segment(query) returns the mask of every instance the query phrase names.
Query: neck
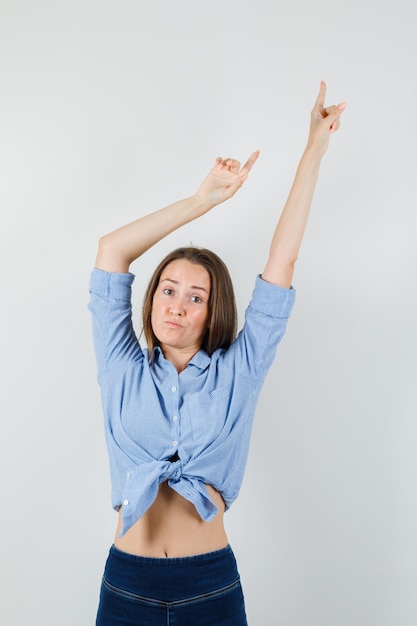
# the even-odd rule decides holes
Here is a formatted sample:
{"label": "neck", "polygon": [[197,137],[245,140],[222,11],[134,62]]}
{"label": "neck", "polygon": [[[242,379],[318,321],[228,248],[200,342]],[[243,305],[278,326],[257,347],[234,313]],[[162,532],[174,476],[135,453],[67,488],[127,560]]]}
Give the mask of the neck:
{"label": "neck", "polygon": [[165,345],[161,345],[161,348],[164,355],[165,359],[172,363],[179,373],[180,373],[185,369],[192,358],[198,352],[198,348],[194,346],[190,348],[186,349],[176,349]]}

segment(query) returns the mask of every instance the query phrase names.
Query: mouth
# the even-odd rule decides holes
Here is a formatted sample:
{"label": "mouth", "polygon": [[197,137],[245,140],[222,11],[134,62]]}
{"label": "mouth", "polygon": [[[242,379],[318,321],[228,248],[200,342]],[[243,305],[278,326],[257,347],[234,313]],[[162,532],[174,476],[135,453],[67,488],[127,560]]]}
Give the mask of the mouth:
{"label": "mouth", "polygon": [[174,328],[181,328],[182,326],[181,324],[173,320],[167,320],[163,323],[168,326]]}

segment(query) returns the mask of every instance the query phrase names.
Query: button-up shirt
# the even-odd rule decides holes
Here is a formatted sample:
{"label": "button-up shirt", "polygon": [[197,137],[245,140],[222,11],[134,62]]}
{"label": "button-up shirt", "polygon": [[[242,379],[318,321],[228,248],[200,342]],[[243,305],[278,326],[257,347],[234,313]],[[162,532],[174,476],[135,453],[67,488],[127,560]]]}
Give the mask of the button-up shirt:
{"label": "button-up shirt", "polygon": [[243,328],[228,350],[218,349],[211,356],[202,350],[196,353],[181,373],[166,359],[158,346],[151,355],[141,347],[132,325],[131,288],[134,278],[133,274],[108,273],[94,268],[90,283],[91,300],[89,305],[93,321],[93,334],[101,392],[106,439],[110,463],[113,507],[118,510],[122,507],[122,536],[146,511],[156,499],[159,485],[166,480],[170,487],[192,503],[203,520],[209,521],[217,514],[217,508],[204,486],[209,483],[221,494],[227,510],[239,494],[246,464],[253,418],[260,389],[275,355],[276,348],[284,333],[295,298],[295,291],[273,285],[257,277],[251,301],[246,311]]}

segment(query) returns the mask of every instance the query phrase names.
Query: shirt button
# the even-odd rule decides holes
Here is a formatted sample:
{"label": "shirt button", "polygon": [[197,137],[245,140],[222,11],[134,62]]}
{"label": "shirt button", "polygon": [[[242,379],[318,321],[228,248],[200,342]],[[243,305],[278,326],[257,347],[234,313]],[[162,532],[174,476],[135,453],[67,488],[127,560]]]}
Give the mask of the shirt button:
{"label": "shirt button", "polygon": [[171,389],[172,392],[176,392],[177,388],[176,386],[172,386]]}
{"label": "shirt button", "polygon": [[174,422],[177,421],[178,417],[179,416],[174,415],[172,418],[172,419]]}
{"label": "shirt button", "polygon": [[130,478],[131,476],[131,472],[127,472],[127,478]]}
{"label": "shirt button", "polygon": [[129,502],[128,500],[124,500],[123,503],[124,506],[126,506],[130,503]]}
{"label": "shirt button", "polygon": [[172,444],[175,448],[178,444],[178,443],[175,439],[172,443]]}

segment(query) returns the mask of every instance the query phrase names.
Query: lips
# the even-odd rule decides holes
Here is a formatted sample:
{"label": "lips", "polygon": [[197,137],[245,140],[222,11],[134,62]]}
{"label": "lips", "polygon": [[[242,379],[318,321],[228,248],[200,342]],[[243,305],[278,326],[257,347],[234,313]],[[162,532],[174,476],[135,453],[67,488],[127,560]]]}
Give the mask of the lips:
{"label": "lips", "polygon": [[171,327],[180,328],[183,326],[175,320],[165,320],[165,324]]}

